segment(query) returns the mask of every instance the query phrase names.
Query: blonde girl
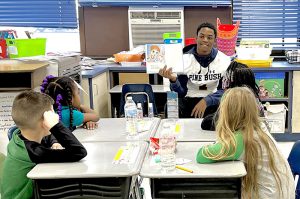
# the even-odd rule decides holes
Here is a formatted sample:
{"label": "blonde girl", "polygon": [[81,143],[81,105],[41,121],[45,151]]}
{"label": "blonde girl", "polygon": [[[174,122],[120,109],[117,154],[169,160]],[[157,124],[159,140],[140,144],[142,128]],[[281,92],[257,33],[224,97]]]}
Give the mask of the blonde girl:
{"label": "blonde girl", "polygon": [[220,116],[217,123],[216,129],[218,136],[218,141],[214,144],[203,147],[199,149],[196,159],[198,163],[210,163],[227,160],[240,160],[244,162],[248,174],[242,179],[242,198],[247,199],[295,199],[294,182],[291,171],[287,162],[277,148],[275,141],[269,133],[265,125],[260,121],[259,114],[257,107],[257,101],[252,91],[246,87],[236,87],[226,91],[221,101],[219,109]]}

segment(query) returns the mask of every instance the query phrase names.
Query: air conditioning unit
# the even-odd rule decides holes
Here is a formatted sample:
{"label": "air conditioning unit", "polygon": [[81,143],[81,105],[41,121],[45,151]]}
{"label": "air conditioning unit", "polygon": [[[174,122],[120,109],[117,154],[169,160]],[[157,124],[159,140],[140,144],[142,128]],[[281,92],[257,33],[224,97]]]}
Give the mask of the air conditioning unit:
{"label": "air conditioning unit", "polygon": [[158,44],[163,43],[163,33],[170,32],[181,32],[181,37],[184,38],[184,18],[183,7],[170,8],[136,7],[129,7],[128,14],[129,33],[129,37],[130,49],[131,49],[139,45],[148,44]]}

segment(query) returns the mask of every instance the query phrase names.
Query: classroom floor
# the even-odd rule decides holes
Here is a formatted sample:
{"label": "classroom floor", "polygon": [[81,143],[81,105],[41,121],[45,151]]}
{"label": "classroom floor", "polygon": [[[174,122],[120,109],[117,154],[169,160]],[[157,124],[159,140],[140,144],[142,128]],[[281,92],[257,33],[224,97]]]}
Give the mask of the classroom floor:
{"label": "classroom floor", "polygon": [[[285,158],[288,158],[288,156],[294,143],[295,142],[278,142],[278,145]],[[149,179],[148,178],[144,178],[141,186],[144,188],[145,194],[143,198],[144,199],[152,199],[151,194],[150,186],[149,181]]]}

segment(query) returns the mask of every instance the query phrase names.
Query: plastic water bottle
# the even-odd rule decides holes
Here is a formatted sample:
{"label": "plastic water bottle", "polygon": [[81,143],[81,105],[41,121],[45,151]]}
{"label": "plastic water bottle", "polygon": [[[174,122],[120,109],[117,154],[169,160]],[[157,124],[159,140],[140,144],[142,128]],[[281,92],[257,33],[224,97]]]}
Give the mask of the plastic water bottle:
{"label": "plastic water bottle", "polygon": [[138,133],[142,132],[143,126],[143,110],[142,105],[143,104],[139,103],[137,105],[137,129]]}
{"label": "plastic water bottle", "polygon": [[176,160],[175,155],[176,139],[174,131],[174,127],[172,125],[171,127],[169,123],[164,123],[163,126],[163,128],[160,134],[160,138],[159,142],[160,148],[159,150],[160,154],[162,171],[166,173],[171,172],[175,170],[175,166]]}
{"label": "plastic water bottle", "polygon": [[138,120],[142,120],[143,118],[143,110],[142,105],[143,104],[139,103],[137,105],[137,118]]}
{"label": "plastic water bottle", "polygon": [[149,119],[153,119],[154,115],[153,110],[153,105],[154,104],[150,103],[148,105],[148,117]]}
{"label": "plastic water bottle", "polygon": [[133,139],[136,137],[137,133],[137,109],[136,105],[131,96],[128,96],[126,102],[124,106],[124,109],[126,121],[126,132],[128,135],[128,137]]}
{"label": "plastic water bottle", "polygon": [[167,94],[167,117],[170,118],[177,119],[179,117],[179,113],[178,98],[178,94],[176,92],[172,91],[168,91]]}

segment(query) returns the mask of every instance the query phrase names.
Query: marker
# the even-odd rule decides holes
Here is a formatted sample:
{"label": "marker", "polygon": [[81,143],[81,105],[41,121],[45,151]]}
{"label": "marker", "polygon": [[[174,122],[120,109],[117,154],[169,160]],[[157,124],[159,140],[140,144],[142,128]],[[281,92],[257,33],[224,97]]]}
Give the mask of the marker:
{"label": "marker", "polygon": [[182,167],[178,165],[174,166],[178,169],[188,172],[193,173],[193,170],[191,170],[187,168]]}

